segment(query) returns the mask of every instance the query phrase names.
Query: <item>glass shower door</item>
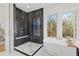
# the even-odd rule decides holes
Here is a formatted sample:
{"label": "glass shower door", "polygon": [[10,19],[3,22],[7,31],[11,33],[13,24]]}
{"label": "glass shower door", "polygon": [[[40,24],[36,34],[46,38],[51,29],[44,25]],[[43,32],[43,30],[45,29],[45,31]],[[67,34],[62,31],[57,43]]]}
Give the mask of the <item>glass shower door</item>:
{"label": "glass shower door", "polygon": [[31,23],[29,24],[31,24],[30,28],[31,26],[30,30],[31,28],[30,34],[31,32],[30,36],[31,48],[31,50],[30,48],[31,52],[31,55],[33,55],[42,47],[43,43],[43,17],[42,19],[43,15],[42,17],[42,11],[44,10],[40,9],[32,12],[31,13]]}

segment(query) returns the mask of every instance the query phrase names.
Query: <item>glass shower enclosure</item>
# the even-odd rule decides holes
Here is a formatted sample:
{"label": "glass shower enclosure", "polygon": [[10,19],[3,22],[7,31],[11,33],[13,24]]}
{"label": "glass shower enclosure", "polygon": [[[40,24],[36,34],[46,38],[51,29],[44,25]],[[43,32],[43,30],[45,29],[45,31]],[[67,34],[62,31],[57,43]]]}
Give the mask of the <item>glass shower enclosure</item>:
{"label": "glass shower enclosure", "polygon": [[28,13],[27,13],[20,9],[15,6],[17,5],[14,5],[14,17],[15,15],[14,20],[14,39],[15,37],[14,42],[14,48],[15,50],[24,54],[30,56],[34,55],[43,45],[43,9],[42,8],[37,10],[32,11]]}

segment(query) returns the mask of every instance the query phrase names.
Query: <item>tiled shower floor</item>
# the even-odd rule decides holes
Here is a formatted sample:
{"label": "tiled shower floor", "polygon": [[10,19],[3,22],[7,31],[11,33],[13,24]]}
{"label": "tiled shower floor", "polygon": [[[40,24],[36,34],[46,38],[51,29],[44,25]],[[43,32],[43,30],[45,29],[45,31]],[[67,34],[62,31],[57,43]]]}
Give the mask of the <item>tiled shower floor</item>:
{"label": "tiled shower floor", "polygon": [[19,46],[18,46],[14,48],[25,53],[29,55],[31,55],[43,45],[41,44],[39,44],[31,42],[26,42],[28,43],[25,43]]}
{"label": "tiled shower floor", "polygon": [[[43,46],[34,56],[50,56],[45,50]],[[9,54],[9,56],[25,56],[25,55],[19,52],[14,50],[13,53]]]}

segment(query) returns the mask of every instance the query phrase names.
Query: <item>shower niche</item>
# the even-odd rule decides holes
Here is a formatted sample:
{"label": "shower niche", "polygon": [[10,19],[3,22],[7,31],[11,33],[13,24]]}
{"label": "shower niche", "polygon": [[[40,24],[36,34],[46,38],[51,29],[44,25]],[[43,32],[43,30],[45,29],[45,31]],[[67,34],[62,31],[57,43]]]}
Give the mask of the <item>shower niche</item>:
{"label": "shower niche", "polygon": [[20,9],[15,6],[17,5],[14,5],[14,48],[15,50],[24,54],[30,56],[34,55],[43,45],[43,8],[29,12],[28,13],[23,11]]}

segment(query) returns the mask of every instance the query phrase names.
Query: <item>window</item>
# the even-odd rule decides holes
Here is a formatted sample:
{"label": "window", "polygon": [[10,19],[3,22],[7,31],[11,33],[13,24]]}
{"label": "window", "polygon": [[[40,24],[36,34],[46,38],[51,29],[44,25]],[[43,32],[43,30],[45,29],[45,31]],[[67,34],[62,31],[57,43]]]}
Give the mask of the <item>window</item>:
{"label": "window", "polygon": [[57,20],[57,15],[56,14],[54,15],[48,16],[48,20],[47,23],[48,21],[47,26],[47,33],[48,37],[56,37],[57,33],[56,35],[57,30],[56,32],[57,26],[57,22],[56,24]]}
{"label": "window", "polygon": [[76,16],[74,12],[67,12],[63,14],[63,18],[62,21],[63,19],[62,26],[62,32],[63,30],[62,34],[64,38],[71,37],[69,38],[74,38],[75,36],[75,31],[76,33],[75,29],[76,31],[75,27],[76,23],[75,24],[76,18]]}

